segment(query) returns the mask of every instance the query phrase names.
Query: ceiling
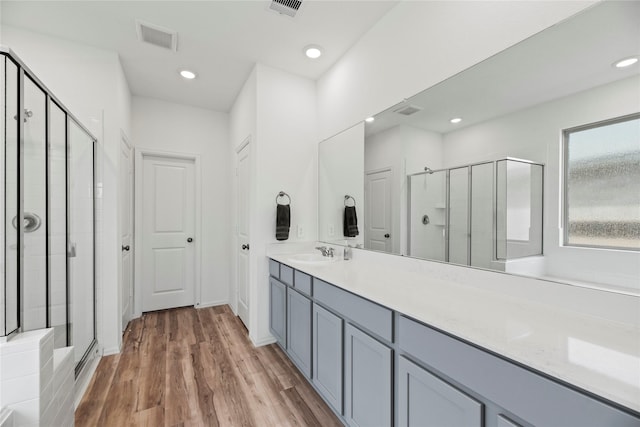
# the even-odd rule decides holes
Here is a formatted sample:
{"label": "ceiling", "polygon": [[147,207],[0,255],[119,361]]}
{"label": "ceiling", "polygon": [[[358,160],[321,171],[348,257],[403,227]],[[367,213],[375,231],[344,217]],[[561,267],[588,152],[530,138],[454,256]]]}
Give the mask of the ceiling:
{"label": "ceiling", "polygon": [[[400,0],[359,0],[353,1],[305,0],[294,19],[269,10],[270,0],[192,1],[15,1],[1,0],[0,5],[1,24],[28,30],[118,52],[132,94],[221,111],[228,111],[256,62],[316,80],[329,68],[363,35]],[[178,51],[174,52],[137,41],[135,19],[178,31]],[[316,43],[324,48],[324,56],[315,60],[305,58],[302,47]],[[180,68],[189,68],[199,75],[194,81],[185,81],[177,74]]]}
{"label": "ceiling", "polygon": [[[626,69],[617,69],[611,65],[622,58],[640,55],[640,1],[627,2],[607,2],[601,3],[512,47],[449,79],[418,94],[402,103],[376,115],[375,122],[366,125],[366,135],[370,136],[384,131],[400,124],[408,125],[443,134],[510,113],[621,79],[640,75],[640,62]],[[414,105],[423,109],[411,116],[401,116],[393,111],[406,105]],[[448,121],[455,117],[462,117],[463,121],[456,125]],[[638,100],[640,106],[640,87]]]}

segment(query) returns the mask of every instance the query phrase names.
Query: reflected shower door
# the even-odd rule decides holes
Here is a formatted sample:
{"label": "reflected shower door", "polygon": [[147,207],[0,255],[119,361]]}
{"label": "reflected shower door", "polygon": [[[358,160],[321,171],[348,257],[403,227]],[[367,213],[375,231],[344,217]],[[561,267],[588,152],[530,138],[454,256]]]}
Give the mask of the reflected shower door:
{"label": "reflected shower door", "polygon": [[449,262],[464,265],[469,265],[469,241],[470,237],[469,222],[469,167],[463,167],[449,170],[449,244],[448,248]]}
{"label": "reflected shower door", "polygon": [[494,162],[479,164],[471,166],[471,254],[470,265],[483,268],[495,268],[494,257],[494,203],[493,199],[494,195]]}
{"label": "reflected shower door", "polygon": [[446,261],[446,236],[445,232],[446,222],[446,170],[437,172],[423,173],[411,176],[409,180],[409,201],[410,205],[409,236],[409,256],[441,261]]}
{"label": "reflected shower door", "polygon": [[71,337],[75,352],[75,361],[80,362],[85,354],[89,349],[95,337],[94,251],[94,217],[93,184],[94,180],[93,169],[94,164],[93,155],[93,139],[70,118],[68,122],[68,144],[67,151],[68,173],[68,245],[67,249],[71,322]]}
{"label": "reflected shower door", "polygon": [[46,225],[47,217],[46,198],[47,190],[46,173],[47,169],[46,146],[46,94],[29,77],[25,76],[24,83],[24,143],[23,148],[24,158],[23,187],[24,213],[23,264],[23,290],[22,296],[23,322],[23,331],[47,328],[48,307],[47,302],[47,240]]}

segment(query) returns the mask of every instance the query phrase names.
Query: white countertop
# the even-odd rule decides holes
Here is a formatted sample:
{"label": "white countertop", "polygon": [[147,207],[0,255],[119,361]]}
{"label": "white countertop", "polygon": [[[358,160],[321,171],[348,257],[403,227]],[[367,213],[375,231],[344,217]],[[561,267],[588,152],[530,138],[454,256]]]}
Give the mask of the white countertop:
{"label": "white countertop", "polygon": [[637,324],[628,324],[579,313],[571,308],[537,302],[496,291],[434,278],[424,273],[410,271],[365,260],[354,259],[319,265],[304,264],[291,261],[287,254],[269,254],[270,258],[406,315],[508,358],[634,410],[640,413],[640,329]]}

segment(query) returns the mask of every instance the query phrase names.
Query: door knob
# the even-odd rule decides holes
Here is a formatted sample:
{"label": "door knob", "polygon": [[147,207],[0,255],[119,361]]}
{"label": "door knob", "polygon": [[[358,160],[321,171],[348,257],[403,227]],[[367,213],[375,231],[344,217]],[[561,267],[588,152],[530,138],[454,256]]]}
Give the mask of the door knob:
{"label": "door knob", "polygon": [[193,238],[189,237],[188,239],[187,237],[187,242],[191,243],[192,241],[193,243]]}
{"label": "door knob", "polygon": [[122,251],[128,251],[130,250],[130,246],[128,245],[124,246],[123,244],[122,249]]}
{"label": "door knob", "polygon": [[249,250],[249,244],[243,244],[242,247],[243,250]]}
{"label": "door knob", "polygon": [[390,238],[390,234],[388,233],[383,236],[386,238]]}

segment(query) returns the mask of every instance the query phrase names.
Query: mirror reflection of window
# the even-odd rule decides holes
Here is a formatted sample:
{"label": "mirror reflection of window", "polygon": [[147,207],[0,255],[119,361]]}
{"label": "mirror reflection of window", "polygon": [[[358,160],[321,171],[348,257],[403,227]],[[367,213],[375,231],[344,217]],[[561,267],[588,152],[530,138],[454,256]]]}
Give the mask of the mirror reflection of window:
{"label": "mirror reflection of window", "polygon": [[628,249],[640,249],[640,113],[629,116],[565,131],[565,245]]}

